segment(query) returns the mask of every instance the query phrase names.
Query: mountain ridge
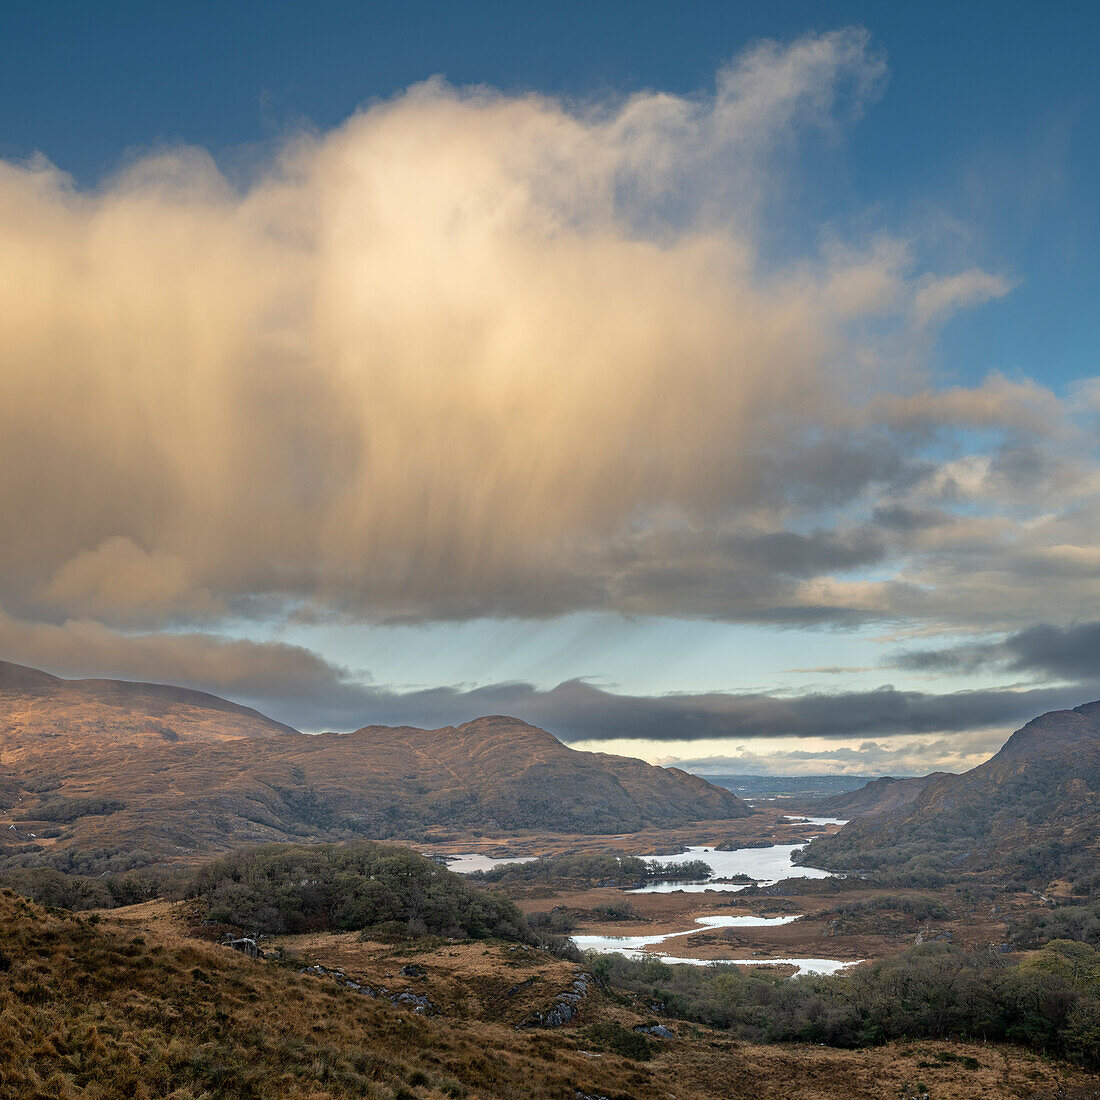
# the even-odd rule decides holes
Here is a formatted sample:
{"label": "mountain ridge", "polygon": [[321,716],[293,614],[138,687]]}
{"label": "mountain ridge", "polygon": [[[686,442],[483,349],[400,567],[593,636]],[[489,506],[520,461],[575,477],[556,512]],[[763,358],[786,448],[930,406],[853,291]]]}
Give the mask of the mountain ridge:
{"label": "mountain ridge", "polygon": [[[0,695],[0,802],[8,859],[47,863],[63,870],[109,870],[139,853],[139,861],[206,855],[253,843],[426,836],[429,830],[555,831],[597,834],[621,833],[703,819],[731,819],[752,813],[735,795],[698,777],[628,758],[571,749],[546,731],[507,715],[492,715],[437,729],[368,725],[350,733],[303,734],[215,696],[208,707],[200,693],[149,690],[124,683],[46,680],[21,672],[10,674]],[[20,696],[18,682],[30,682],[32,692]]]}
{"label": "mountain ridge", "polygon": [[952,773],[939,771],[916,777],[899,777],[885,776],[872,780],[856,790],[804,802],[800,805],[808,812],[841,816],[847,814],[849,818],[866,816],[896,810],[913,802],[928,785]]}
{"label": "mountain ridge", "polygon": [[892,874],[924,876],[957,871],[1043,885],[1052,890],[1059,881],[1086,891],[1100,887],[1100,700],[1071,709],[1047,712],[1017,730],[993,757],[961,775],[946,774],[928,783],[900,814],[865,816],[849,823],[836,834],[813,841],[803,853],[804,862],[836,870],[890,870]]}

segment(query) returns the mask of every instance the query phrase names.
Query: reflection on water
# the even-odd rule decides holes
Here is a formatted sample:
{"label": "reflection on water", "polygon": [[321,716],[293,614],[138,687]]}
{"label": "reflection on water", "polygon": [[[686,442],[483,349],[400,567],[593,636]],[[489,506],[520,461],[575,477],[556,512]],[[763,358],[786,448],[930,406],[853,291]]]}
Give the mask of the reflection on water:
{"label": "reflection on water", "polygon": [[847,819],[841,819],[825,817],[808,817],[789,815],[782,815],[785,820],[798,824],[809,824],[821,826],[830,825],[835,825],[842,826],[847,824]]}
{"label": "reflection on water", "polygon": [[[712,881],[688,883],[672,881],[652,883],[629,892],[636,893],[702,892],[707,891],[736,892],[751,884],[714,881],[746,875],[758,885],[769,885],[786,878],[819,878],[832,877],[832,872],[794,864],[791,857],[805,845],[799,843],[758,848],[747,848],[725,851],[703,846],[689,847],[686,852],[644,858],[650,862],[664,865],[700,859],[713,869]],[[445,856],[447,869],[463,874],[490,870],[500,865],[532,862],[536,857],[495,858],[474,853]],[[840,823],[838,819],[806,818],[799,822],[819,825]]]}
{"label": "reflection on water", "polygon": [[739,966],[764,965],[790,965],[796,968],[794,976],[801,976],[809,974],[831,975],[855,965],[864,960],[843,961],[826,959],[796,958],[769,958],[706,960],[660,956],[659,961],[669,964],[680,964],[700,966],[712,965],[716,963],[732,963]]}

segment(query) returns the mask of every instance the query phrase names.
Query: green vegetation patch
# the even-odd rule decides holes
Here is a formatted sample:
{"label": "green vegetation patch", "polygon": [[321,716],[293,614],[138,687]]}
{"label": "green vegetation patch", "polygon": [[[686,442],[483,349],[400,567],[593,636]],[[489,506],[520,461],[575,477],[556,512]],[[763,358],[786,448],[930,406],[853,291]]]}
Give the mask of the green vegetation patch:
{"label": "green vegetation patch", "polygon": [[239,852],[198,869],[185,892],[208,902],[208,919],[266,933],[294,933],[323,930],[379,932],[414,936],[435,935],[451,938],[501,938],[529,943],[533,936],[517,906],[500,895],[472,888],[462,877],[409,849],[363,841],[342,845],[270,845]]}
{"label": "green vegetation patch", "polygon": [[613,1021],[602,1021],[585,1029],[585,1036],[591,1044],[599,1049],[606,1050],[637,1061],[649,1060],[653,1053],[651,1045],[643,1034],[630,1030]]}
{"label": "green vegetation patch", "polygon": [[62,798],[48,799],[39,804],[34,811],[35,819],[61,823],[70,823],[82,817],[94,815],[110,815],[125,808],[125,803],[115,799],[92,797],[85,798]]}
{"label": "green vegetation patch", "polygon": [[1100,947],[1100,898],[1079,904],[1061,904],[1051,909],[1032,910],[1021,916],[1009,914],[1008,919],[1015,926],[1010,940],[1015,946],[1030,949],[1053,940],[1072,940]]}
{"label": "green vegetation patch", "polygon": [[512,886],[536,883],[575,884],[636,888],[649,882],[668,881],[701,881],[712,877],[712,868],[704,860],[687,860],[660,864],[640,857],[610,853],[566,853],[521,863],[502,864],[487,871],[470,876],[480,881]]}
{"label": "green vegetation patch", "polygon": [[732,1031],[737,1037],[754,1041],[798,1041],[857,1048],[899,1039],[963,1039],[1017,1042],[1041,1051],[1066,1056],[1091,1065],[1100,1064],[1100,951],[1079,942],[1053,941],[1022,964],[990,952],[971,954],[945,943],[927,944],[832,977],[808,976],[785,981],[760,974],[755,968],[674,966],[651,960],[629,960],[620,955],[589,956],[592,973],[610,985],[639,995],[660,1012]]}

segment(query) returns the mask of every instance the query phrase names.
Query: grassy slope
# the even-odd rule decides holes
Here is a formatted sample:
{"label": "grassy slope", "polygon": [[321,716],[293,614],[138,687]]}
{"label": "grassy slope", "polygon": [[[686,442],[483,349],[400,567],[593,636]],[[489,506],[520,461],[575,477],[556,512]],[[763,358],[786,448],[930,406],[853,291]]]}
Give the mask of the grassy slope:
{"label": "grassy slope", "polygon": [[543,1060],[535,1044],[504,1043],[467,1035],[461,1025],[446,1026],[272,963],[252,962],[228,950],[156,931],[136,935],[114,924],[54,915],[11,897],[0,897],[0,920],[9,967],[0,997],[0,1096],[60,1100],[78,1097],[173,1097],[180,1100],[203,1097],[431,1097],[474,1095],[573,1097],[572,1079],[580,1067],[568,1059]]}
{"label": "grassy slope", "polygon": [[[410,960],[425,964],[429,978],[419,986],[443,1006],[444,1015],[426,1017],[344,990],[335,983],[271,961],[255,962],[192,938],[162,903],[138,907],[100,921],[45,910],[0,893],[5,970],[0,979],[0,1097],[23,1100],[210,1099],[367,1097],[433,1100],[451,1096],[576,1100],[578,1093],[622,1100],[676,1097],[682,1100],[750,1095],[765,1100],[856,1100],[905,1095],[904,1086],[926,1083],[935,1097],[1087,1100],[1100,1092],[1086,1075],[1012,1049],[955,1044],[894,1044],[866,1052],[832,1051],[814,1047],[742,1045],[708,1030],[673,1024],[682,1038],[657,1044],[654,1060],[641,1064],[595,1048],[588,1027],[603,1020],[630,1026],[639,1012],[596,993],[588,999],[576,1028],[516,1031],[509,1014],[500,1022],[479,1017],[486,990],[537,975],[549,985],[569,985],[574,967],[539,953],[527,963],[501,945],[445,945],[398,949],[360,943],[355,937],[318,935],[287,939],[303,958],[383,977]],[[451,998],[435,987],[437,974],[456,992]]]}

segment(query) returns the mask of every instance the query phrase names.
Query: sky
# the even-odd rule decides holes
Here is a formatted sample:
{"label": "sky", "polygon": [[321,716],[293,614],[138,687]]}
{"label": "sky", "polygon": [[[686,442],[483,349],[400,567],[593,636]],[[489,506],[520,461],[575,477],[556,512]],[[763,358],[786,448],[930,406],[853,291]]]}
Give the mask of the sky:
{"label": "sky", "polygon": [[572,744],[710,772],[908,774],[973,767],[1030,716],[1100,698],[1100,309],[1100,80],[1092,63],[1100,10],[1086,3],[450,4],[43,4],[0,10],[0,657],[57,673],[179,683],[230,697],[310,732],[375,724],[452,725],[487,713],[513,713]]}

